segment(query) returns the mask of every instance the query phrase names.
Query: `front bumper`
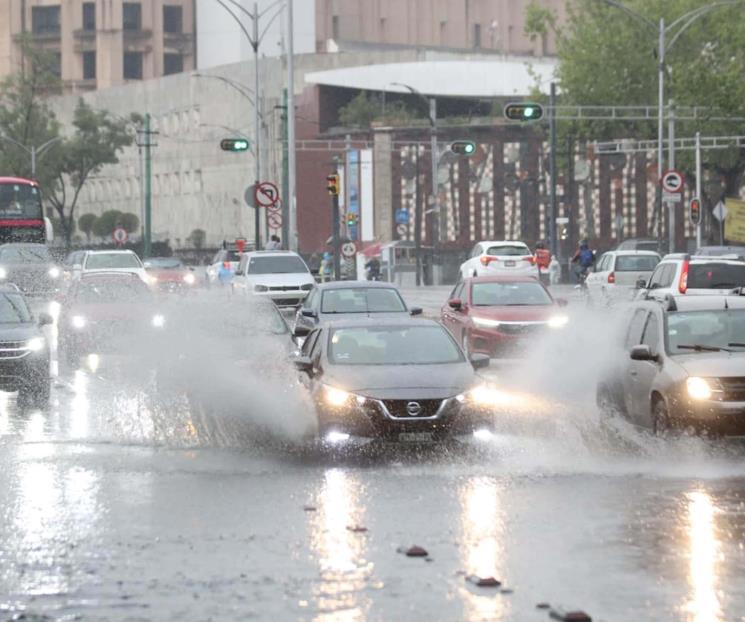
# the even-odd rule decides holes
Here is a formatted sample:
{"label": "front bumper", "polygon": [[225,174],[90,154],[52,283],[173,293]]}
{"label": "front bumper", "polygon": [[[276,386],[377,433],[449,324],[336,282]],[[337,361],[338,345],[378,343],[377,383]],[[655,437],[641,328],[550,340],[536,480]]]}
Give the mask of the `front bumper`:
{"label": "front bumper", "polygon": [[693,428],[696,432],[725,436],[745,436],[745,401],[725,401],[705,400],[698,402],[682,398],[680,398],[671,402],[671,422],[674,427],[680,429]]}
{"label": "front bumper", "polygon": [[268,291],[262,291],[254,289],[250,291],[254,295],[271,300],[277,307],[291,307],[299,305],[307,296],[310,290],[303,290],[292,287],[270,287]]}
{"label": "front bumper", "polygon": [[0,357],[0,390],[9,391],[18,390],[22,387],[32,387],[49,380],[50,374],[49,354],[46,349],[38,352],[28,353],[23,356],[14,358]]}
{"label": "front bumper", "polygon": [[545,321],[535,323],[506,323],[494,328],[474,328],[469,331],[469,348],[472,353],[482,353],[494,357],[518,357],[525,354],[526,349],[534,339],[538,338],[549,329]]}

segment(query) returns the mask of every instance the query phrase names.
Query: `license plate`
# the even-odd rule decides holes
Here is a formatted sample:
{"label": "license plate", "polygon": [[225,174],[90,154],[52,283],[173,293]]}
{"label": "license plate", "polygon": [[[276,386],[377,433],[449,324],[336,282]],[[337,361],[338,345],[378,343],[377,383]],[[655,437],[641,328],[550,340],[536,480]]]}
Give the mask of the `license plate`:
{"label": "license plate", "polygon": [[432,433],[428,432],[408,432],[404,433],[399,433],[398,438],[400,442],[416,443],[421,442],[430,442],[434,439]]}
{"label": "license plate", "polygon": [[516,262],[513,260],[507,260],[504,262],[506,267],[514,267],[516,266]]}

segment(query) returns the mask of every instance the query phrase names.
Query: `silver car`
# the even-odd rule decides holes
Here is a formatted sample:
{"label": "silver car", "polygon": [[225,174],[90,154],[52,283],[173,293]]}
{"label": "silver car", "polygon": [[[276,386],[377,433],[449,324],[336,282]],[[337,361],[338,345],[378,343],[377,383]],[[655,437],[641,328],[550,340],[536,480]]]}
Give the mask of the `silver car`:
{"label": "silver car", "polygon": [[661,434],[673,429],[689,429],[715,435],[745,435],[745,295],[711,295],[707,296],[670,296],[664,302],[648,301],[632,304],[623,327],[622,342],[623,355],[603,372],[597,388],[598,406],[620,412],[633,423]]}

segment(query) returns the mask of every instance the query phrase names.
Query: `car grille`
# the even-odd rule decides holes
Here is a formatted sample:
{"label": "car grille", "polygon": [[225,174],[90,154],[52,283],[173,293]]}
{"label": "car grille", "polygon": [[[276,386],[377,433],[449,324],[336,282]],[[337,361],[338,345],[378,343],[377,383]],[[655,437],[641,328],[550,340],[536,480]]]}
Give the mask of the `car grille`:
{"label": "car grille", "polygon": [[269,286],[269,291],[277,291],[281,292],[290,291],[296,291],[300,289],[300,287],[298,286],[271,286],[270,288]]}
{"label": "car grille", "polygon": [[0,344],[0,359],[13,359],[20,358],[27,355],[29,351],[26,347],[26,341],[2,341]]}
{"label": "car grille", "polygon": [[545,328],[545,323],[524,324],[522,323],[501,323],[497,330],[502,333],[508,335],[528,335],[539,331]]}
{"label": "car grille", "polygon": [[723,401],[745,401],[745,377],[726,377],[719,379],[724,389]]}
{"label": "car grille", "polygon": [[[424,399],[426,400],[381,400],[390,415],[395,418],[424,418],[436,416],[444,400]],[[417,413],[414,405],[418,405],[419,409]],[[408,411],[411,404],[412,412]]]}

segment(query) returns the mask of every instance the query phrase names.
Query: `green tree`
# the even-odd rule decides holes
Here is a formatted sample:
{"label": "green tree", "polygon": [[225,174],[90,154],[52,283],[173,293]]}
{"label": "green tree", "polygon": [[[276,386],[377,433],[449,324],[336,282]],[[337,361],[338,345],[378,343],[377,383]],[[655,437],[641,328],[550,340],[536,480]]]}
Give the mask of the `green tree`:
{"label": "green tree", "polygon": [[121,224],[123,213],[118,210],[107,210],[100,215],[95,221],[92,228],[93,234],[100,238],[110,238],[115,228]]}
{"label": "green tree", "polygon": [[555,14],[549,9],[543,6],[535,0],[531,0],[530,4],[526,7],[524,31],[531,41],[534,41],[540,37],[542,38],[547,36],[550,30],[555,28],[556,20]]}
{"label": "green tree", "polygon": [[370,96],[362,90],[358,95],[353,98],[349,103],[339,109],[339,121],[343,126],[348,127],[368,128],[377,116],[381,115],[382,103],[378,97]]}
{"label": "green tree", "polygon": [[202,229],[197,228],[192,231],[188,237],[188,241],[191,243],[194,248],[198,250],[204,247],[206,239],[206,232]]}
{"label": "green tree", "polygon": [[90,213],[86,213],[78,218],[78,229],[86,235],[88,242],[90,242],[93,229],[98,217],[94,214]]}
{"label": "green tree", "polygon": [[133,213],[129,212],[122,213],[120,218],[119,223],[127,232],[131,234],[139,229],[140,223],[138,216]]}

